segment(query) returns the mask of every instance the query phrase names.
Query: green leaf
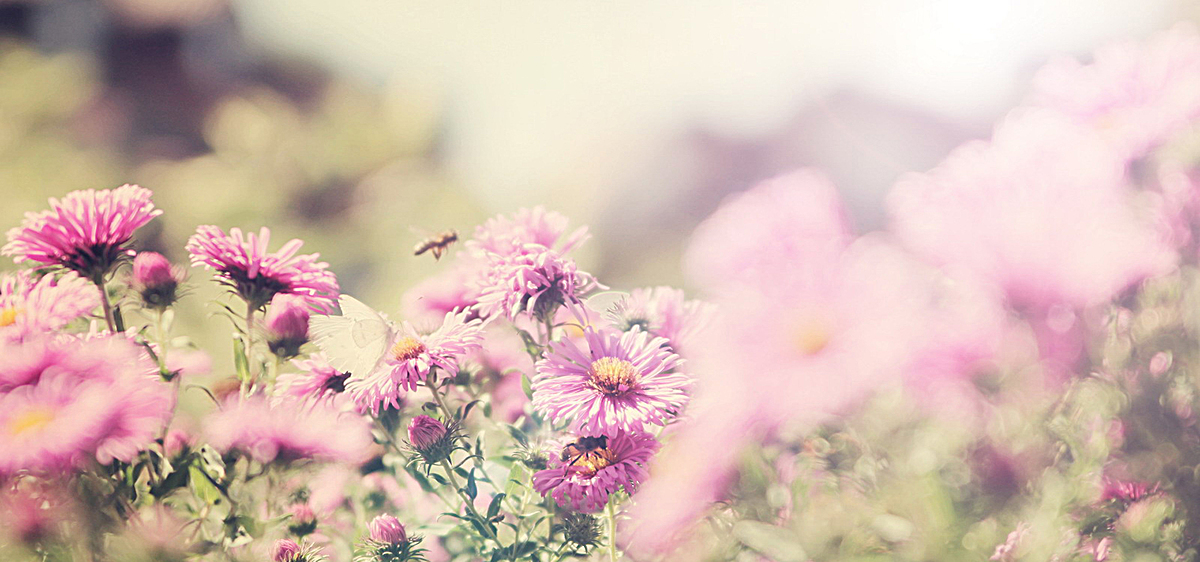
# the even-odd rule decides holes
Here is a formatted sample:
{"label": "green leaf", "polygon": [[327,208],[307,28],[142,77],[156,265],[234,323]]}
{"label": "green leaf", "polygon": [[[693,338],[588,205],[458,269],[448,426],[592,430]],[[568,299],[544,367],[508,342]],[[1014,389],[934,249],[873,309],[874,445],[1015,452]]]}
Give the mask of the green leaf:
{"label": "green leaf", "polygon": [[234,359],[237,376],[239,381],[243,381],[248,380],[250,372],[249,367],[249,360],[246,353],[245,343],[240,335],[234,335]]}
{"label": "green leaf", "polygon": [[526,448],[530,445],[527,436],[522,430],[515,426],[506,424],[505,427],[510,434],[517,442],[521,447]]}
{"label": "green leaf", "polygon": [[526,374],[522,373],[521,378],[522,389],[528,399],[533,400],[533,393],[531,385],[531,381]]}
{"label": "green leaf", "polygon": [[502,500],[506,497],[506,493],[497,493],[492,499],[487,509],[486,516],[490,519],[496,516],[500,509]]}
{"label": "green leaf", "polygon": [[474,470],[472,468],[467,477],[467,482],[464,491],[471,500],[475,499],[477,495],[477,488]]}
{"label": "green leaf", "polygon": [[787,529],[756,521],[743,520],[738,522],[733,526],[732,533],[742,544],[756,551],[779,562],[804,562],[808,558],[804,552],[796,533]]}
{"label": "green leaf", "polygon": [[221,495],[218,489],[204,472],[196,465],[189,466],[190,484],[194,495],[202,501],[210,505],[216,504],[219,500]]}

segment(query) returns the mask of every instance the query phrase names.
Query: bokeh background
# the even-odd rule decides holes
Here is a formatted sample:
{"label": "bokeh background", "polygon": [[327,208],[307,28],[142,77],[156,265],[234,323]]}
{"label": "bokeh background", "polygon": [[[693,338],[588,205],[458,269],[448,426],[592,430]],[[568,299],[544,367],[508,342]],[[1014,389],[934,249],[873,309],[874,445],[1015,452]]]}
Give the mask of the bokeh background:
{"label": "bokeh background", "polygon": [[[185,262],[183,243],[198,224],[274,229],[274,248],[296,236],[330,262],[345,290],[384,310],[397,310],[404,290],[439,267],[431,258],[410,255],[423,233],[455,228],[466,235],[487,216],[539,203],[563,212],[596,235],[580,257],[583,267],[613,287],[682,283],[678,259],[691,229],[727,195],[782,171],[809,165],[825,168],[840,184],[860,230],[882,227],[881,198],[900,173],[928,169],[961,141],[986,135],[991,125],[1026,94],[1030,74],[1054,53],[1080,55],[1111,40],[1139,38],[1200,14],[1200,6],[1180,0],[976,0],[718,1],[505,0],[480,2],[377,0],[6,0],[0,8],[0,228],[16,226],[23,212],[45,208],[47,197],[130,182],[149,187],[166,213],[143,230],[140,246]],[[197,306],[182,319],[193,326],[216,324],[205,337],[227,339],[227,328]],[[197,292],[216,291],[210,284],[193,283]]]}

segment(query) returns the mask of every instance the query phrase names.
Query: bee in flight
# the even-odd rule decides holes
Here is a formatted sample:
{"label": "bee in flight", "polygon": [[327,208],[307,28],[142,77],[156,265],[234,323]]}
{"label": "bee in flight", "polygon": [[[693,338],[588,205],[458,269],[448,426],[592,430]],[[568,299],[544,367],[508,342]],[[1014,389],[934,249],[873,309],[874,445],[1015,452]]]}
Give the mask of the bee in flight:
{"label": "bee in flight", "polygon": [[440,258],[454,242],[458,241],[458,234],[455,230],[451,229],[434,236],[432,236],[418,243],[414,248],[414,255],[419,256],[428,251],[430,251],[436,260],[440,260]]}

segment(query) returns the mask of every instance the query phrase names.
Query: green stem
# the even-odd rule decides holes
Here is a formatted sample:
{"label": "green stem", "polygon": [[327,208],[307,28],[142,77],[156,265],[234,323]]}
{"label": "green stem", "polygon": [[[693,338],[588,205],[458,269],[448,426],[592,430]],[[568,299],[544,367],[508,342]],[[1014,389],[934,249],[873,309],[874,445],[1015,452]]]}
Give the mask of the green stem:
{"label": "green stem", "polygon": [[256,379],[253,356],[253,320],[256,309],[247,302],[245,342],[245,354],[248,372],[246,379],[242,381],[241,388],[241,395],[244,397],[253,391],[253,385]]}
{"label": "green stem", "polygon": [[496,542],[497,546],[502,546],[498,538],[492,531],[487,520],[478,513],[474,507],[473,501],[462,488],[452,468],[447,460],[443,459],[440,464],[446,473],[448,478],[460,497],[463,501],[468,514],[479,522],[482,529],[486,534],[488,538]]}
{"label": "green stem", "polygon": [[451,412],[441,396],[436,383],[436,369],[431,369],[426,379],[426,384],[440,409],[446,417],[445,423],[451,423],[455,421],[454,416]]}
{"label": "green stem", "polygon": [[609,530],[609,542],[608,546],[610,561],[617,562],[618,559],[616,543],[617,534],[616,517],[615,502],[611,501],[606,505],[606,513]]}
{"label": "green stem", "polygon": [[92,279],[99,290],[101,302],[105,317],[106,322],[110,333],[117,333],[116,324],[111,305],[107,292],[103,277],[99,276]]}

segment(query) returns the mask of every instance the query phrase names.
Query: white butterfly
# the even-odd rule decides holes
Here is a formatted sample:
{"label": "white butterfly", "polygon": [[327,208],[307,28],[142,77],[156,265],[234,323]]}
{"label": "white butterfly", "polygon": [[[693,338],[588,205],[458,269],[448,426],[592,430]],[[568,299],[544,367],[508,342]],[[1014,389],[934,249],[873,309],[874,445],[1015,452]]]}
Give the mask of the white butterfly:
{"label": "white butterfly", "polygon": [[343,372],[348,372],[357,377],[365,377],[375,370],[397,332],[396,326],[381,313],[370,308],[353,297],[341,295],[339,300],[342,316],[314,316],[310,321],[310,336],[326,355],[331,366]]}

